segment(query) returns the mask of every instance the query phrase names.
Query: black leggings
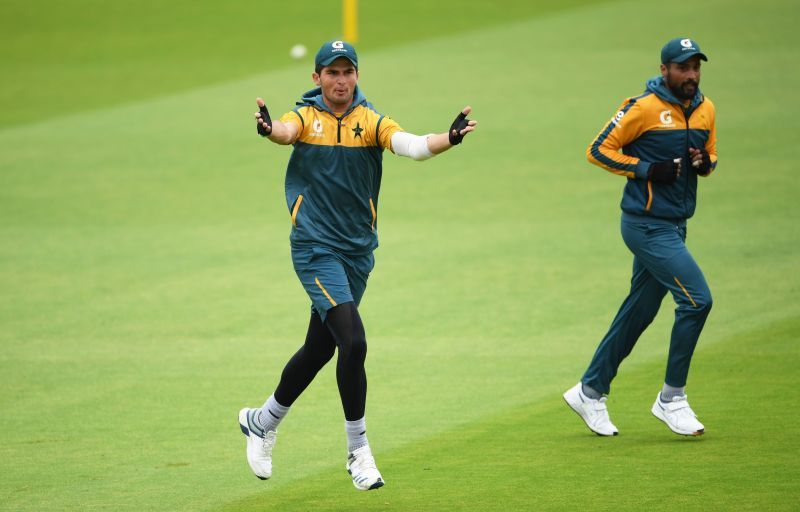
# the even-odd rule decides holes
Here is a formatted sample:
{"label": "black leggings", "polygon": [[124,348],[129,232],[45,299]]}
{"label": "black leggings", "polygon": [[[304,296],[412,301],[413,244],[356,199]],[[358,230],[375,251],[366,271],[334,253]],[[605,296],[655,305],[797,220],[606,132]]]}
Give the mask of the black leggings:
{"label": "black leggings", "polygon": [[367,349],[364,327],[353,301],[335,306],[329,310],[324,325],[316,311],[312,313],[305,342],[289,361],[283,370],[279,384],[273,395],[279,404],[290,407],[312,381],[318,372],[332,357],[336,348],[339,349],[336,372],[339,391],[346,420],[353,421],[364,417],[367,387],[367,381],[364,366]]}

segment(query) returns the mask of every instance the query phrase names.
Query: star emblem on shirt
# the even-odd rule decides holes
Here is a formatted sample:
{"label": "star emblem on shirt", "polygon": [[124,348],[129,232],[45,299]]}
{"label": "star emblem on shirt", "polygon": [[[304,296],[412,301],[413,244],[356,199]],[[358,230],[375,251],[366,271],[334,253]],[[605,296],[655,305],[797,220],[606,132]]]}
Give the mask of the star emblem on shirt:
{"label": "star emblem on shirt", "polygon": [[355,133],[354,137],[360,138],[361,136],[361,132],[363,132],[363,130],[360,126],[360,123],[357,122],[356,127],[351,130]]}

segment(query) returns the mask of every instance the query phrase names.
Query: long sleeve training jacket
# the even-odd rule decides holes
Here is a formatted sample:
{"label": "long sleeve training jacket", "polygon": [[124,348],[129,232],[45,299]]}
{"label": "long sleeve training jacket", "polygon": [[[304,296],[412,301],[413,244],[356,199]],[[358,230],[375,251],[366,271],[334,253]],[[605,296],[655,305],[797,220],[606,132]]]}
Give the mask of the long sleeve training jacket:
{"label": "long sleeve training jacket", "polygon": [[[675,97],[660,76],[647,81],[645,93],[626,99],[613,117],[587,148],[587,157],[590,162],[611,172],[628,178],[621,203],[621,210],[630,214],[678,220],[689,218],[695,213],[698,171],[691,164],[689,148],[706,149],[711,159],[710,174],[717,166],[715,115],[713,103],[698,90],[693,99],[686,105]],[[651,163],[682,158],[681,174],[674,184],[653,183],[646,177]]]}

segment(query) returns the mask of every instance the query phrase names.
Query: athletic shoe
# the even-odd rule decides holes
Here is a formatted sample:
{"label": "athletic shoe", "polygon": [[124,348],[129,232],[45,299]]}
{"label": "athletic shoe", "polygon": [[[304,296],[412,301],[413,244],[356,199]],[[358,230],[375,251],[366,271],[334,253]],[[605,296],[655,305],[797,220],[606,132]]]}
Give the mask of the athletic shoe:
{"label": "athletic shoe", "polygon": [[354,486],[359,490],[369,490],[376,489],[383,486],[384,482],[380,473],[377,468],[369,446],[367,445],[352,451],[348,456],[346,468],[352,478]]}
{"label": "athletic shoe", "polygon": [[662,402],[660,392],[651,410],[654,416],[666,424],[674,433],[687,436],[701,436],[704,432],[704,426],[696,419],[696,415],[689,405],[686,395],[673,397],[671,402]]}
{"label": "athletic shoe", "polygon": [[614,436],[618,435],[618,429],[611,423],[607,409],[606,402],[606,397],[595,399],[590,398],[582,392],[582,385],[580,382],[564,393],[563,397],[565,401],[582,419],[590,430],[598,435],[605,436]]}
{"label": "athletic shoe", "polygon": [[258,412],[258,409],[251,409],[245,408],[239,411],[239,422],[242,432],[247,438],[247,456],[248,462],[252,470],[259,479],[264,480],[270,478],[272,470],[272,451],[276,441],[276,431],[272,430],[266,432],[255,422],[255,416]]}

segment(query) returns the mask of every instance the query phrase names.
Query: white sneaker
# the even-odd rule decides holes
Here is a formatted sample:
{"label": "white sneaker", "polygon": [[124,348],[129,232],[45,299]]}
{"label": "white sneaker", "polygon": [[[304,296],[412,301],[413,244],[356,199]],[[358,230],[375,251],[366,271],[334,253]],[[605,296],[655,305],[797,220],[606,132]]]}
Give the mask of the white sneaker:
{"label": "white sneaker", "polygon": [[563,397],[565,401],[583,420],[590,430],[599,435],[604,436],[614,436],[618,435],[618,429],[611,423],[607,409],[606,402],[606,396],[599,399],[592,399],[586,396],[582,391],[582,385],[580,382],[564,393]]}
{"label": "white sneaker", "polygon": [[689,405],[686,395],[673,397],[672,401],[667,403],[662,402],[659,393],[651,409],[654,416],[666,424],[674,433],[689,436],[701,436],[704,432],[704,426],[696,419],[696,415]]}
{"label": "white sneaker", "polygon": [[276,431],[271,430],[264,433],[264,430],[256,424],[254,416],[258,411],[258,409],[253,409],[245,408],[239,411],[239,422],[242,432],[247,438],[247,456],[248,462],[252,470],[259,479],[264,480],[270,478],[272,470],[272,451],[276,441]]}
{"label": "white sneaker", "polygon": [[380,473],[377,468],[369,446],[368,445],[357,449],[350,453],[346,465],[346,469],[351,476],[355,487],[360,490],[370,490],[382,487],[385,483]]}

